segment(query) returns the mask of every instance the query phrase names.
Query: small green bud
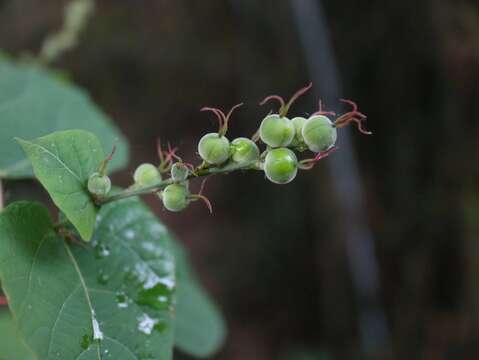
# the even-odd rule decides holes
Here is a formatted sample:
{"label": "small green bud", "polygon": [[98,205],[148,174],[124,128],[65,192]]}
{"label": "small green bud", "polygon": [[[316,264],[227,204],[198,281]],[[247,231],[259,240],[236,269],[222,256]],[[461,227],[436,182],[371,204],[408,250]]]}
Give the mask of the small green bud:
{"label": "small green bud", "polygon": [[111,189],[111,181],[109,177],[105,175],[104,176],[100,175],[97,171],[90,176],[88,180],[88,184],[87,184],[89,192],[95,195],[102,196],[106,195]]}
{"label": "small green bud", "polygon": [[302,135],[302,131],[305,121],[306,123],[306,118],[302,117],[296,117],[291,120],[291,121],[295,129],[295,135],[291,144],[292,146],[299,147],[303,145],[304,145],[304,139]]}
{"label": "small green bud", "polygon": [[177,182],[181,182],[186,181],[190,172],[188,168],[184,163],[179,162],[172,164],[171,171],[171,177],[173,181]]}
{"label": "small green bud", "polygon": [[261,140],[266,144],[272,147],[282,147],[290,145],[295,135],[295,130],[294,126],[290,120],[284,116],[280,117],[281,116],[277,114],[273,114],[265,117],[261,123],[259,132]]}
{"label": "small green bud", "polygon": [[187,207],[189,203],[189,198],[188,200],[189,193],[187,189],[184,185],[178,184],[171,184],[166,187],[161,193],[161,198],[163,202],[164,207],[168,210],[174,212],[178,212],[183,210]]}
{"label": "small green bud", "polygon": [[156,166],[152,164],[148,163],[143,163],[137,167],[134,173],[134,179],[135,183],[141,186],[145,187],[154,185],[162,180],[161,174]]}
{"label": "small green bud", "polygon": [[248,163],[256,161],[259,159],[260,154],[258,146],[251,140],[247,138],[241,137],[234,140],[231,144],[231,156],[233,161],[237,163]]}
{"label": "small green bud", "polygon": [[296,156],[294,152],[287,148],[277,148],[279,149],[274,149],[268,152],[265,159],[264,168],[265,174],[268,179],[272,182],[278,184],[285,184],[290,182],[296,177],[298,169],[298,161]]}
{"label": "small green bud", "polygon": [[316,152],[320,152],[325,151],[335,144],[337,137],[337,132],[336,128],[332,122],[326,116],[322,115],[314,115],[305,121],[303,127],[302,134],[304,141],[311,151]]}
{"label": "small green bud", "polygon": [[198,145],[198,152],[203,160],[208,163],[212,164],[219,165],[225,162],[229,158],[230,154],[230,145],[229,141],[225,136],[221,136],[217,133],[208,133],[201,138]]}

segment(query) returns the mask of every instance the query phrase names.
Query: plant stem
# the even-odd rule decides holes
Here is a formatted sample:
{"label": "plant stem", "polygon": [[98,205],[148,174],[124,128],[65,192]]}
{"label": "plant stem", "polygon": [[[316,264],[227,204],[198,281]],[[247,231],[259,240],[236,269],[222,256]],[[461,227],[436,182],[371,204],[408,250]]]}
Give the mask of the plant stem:
{"label": "plant stem", "polygon": [[[163,189],[167,186],[174,183],[173,179],[169,178],[147,187],[137,188],[130,188],[122,191],[122,192],[109,196],[102,197],[95,200],[96,204],[100,206],[112,202],[131,197],[147,194],[155,193]],[[226,174],[234,171],[243,170],[257,170],[256,161],[251,163],[241,164],[229,163],[222,167],[205,167],[207,168],[200,167],[195,170],[195,172],[190,174],[187,179],[192,179],[217,174]]]}
{"label": "plant stem", "polygon": [[62,27],[58,32],[48,35],[43,44],[38,57],[38,61],[43,64],[48,64],[56,60],[65,52],[73,48],[77,45],[81,32],[85,29],[88,19],[92,13],[95,5],[94,0],[72,0],[66,4],[64,11],[64,19]]}

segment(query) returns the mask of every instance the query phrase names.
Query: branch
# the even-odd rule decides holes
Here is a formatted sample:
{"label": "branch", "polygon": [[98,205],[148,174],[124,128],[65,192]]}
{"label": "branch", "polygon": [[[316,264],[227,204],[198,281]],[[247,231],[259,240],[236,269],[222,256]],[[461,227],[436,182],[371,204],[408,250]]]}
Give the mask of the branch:
{"label": "branch", "polygon": [[[95,203],[99,206],[112,202],[131,197],[147,194],[155,193],[163,189],[167,186],[174,183],[173,179],[169,178],[147,187],[126,189],[121,192],[116,194],[95,199]],[[199,167],[188,176],[188,180],[207,176],[215,174],[226,174],[234,171],[243,170],[257,170],[256,161],[244,164],[229,163],[222,167]]]}
{"label": "branch", "polygon": [[45,40],[38,56],[38,61],[43,64],[47,64],[52,62],[59,58],[64,52],[73,48],[77,45],[80,34],[85,28],[89,17],[92,13],[94,8],[94,0],[72,0],[65,6],[64,13],[64,19],[62,27],[58,32],[48,35]]}

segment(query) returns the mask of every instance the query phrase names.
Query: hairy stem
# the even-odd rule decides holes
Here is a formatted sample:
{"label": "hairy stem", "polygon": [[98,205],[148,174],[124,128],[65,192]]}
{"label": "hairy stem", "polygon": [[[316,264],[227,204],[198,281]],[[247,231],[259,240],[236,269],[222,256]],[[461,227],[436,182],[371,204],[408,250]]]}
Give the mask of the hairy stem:
{"label": "hairy stem", "polygon": [[[155,193],[163,189],[167,186],[174,183],[173,179],[169,178],[151,186],[139,188],[132,188],[124,190],[121,192],[113,195],[95,199],[96,204],[100,206],[112,202],[131,197],[147,194]],[[189,175],[187,179],[193,179],[207,176],[215,174],[226,174],[234,171],[243,170],[257,170],[256,161],[244,164],[229,163],[222,167],[198,167],[194,172]]]}

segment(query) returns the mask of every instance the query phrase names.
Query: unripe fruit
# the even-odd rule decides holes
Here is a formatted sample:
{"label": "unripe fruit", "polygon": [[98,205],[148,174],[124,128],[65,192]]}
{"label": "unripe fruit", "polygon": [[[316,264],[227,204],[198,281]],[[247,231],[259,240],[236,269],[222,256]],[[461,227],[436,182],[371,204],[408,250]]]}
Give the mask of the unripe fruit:
{"label": "unripe fruit", "polygon": [[179,162],[178,163],[174,163],[171,168],[171,177],[173,181],[178,182],[182,182],[186,180],[187,180],[189,174],[189,170],[187,166],[183,163]]}
{"label": "unripe fruit", "polygon": [[296,117],[291,120],[291,121],[295,129],[295,135],[291,144],[293,146],[299,146],[305,143],[302,135],[302,129],[306,120],[306,118],[302,117]]}
{"label": "unripe fruit", "polygon": [[87,184],[89,192],[95,195],[102,196],[106,195],[111,189],[111,181],[109,177],[105,175],[104,176],[100,175],[97,171],[90,176],[88,180],[88,184]]}
{"label": "unripe fruit", "polygon": [[189,202],[188,197],[189,193],[187,189],[184,185],[178,184],[170,184],[162,191],[161,196],[163,203],[164,207],[168,210],[174,212],[178,212],[184,209],[188,206]]}
{"label": "unripe fruit", "polygon": [[221,136],[217,133],[208,133],[202,137],[198,145],[198,152],[203,160],[208,163],[212,164],[219,165],[225,162],[229,158],[230,154],[230,145],[229,141],[225,136]]}
{"label": "unripe fruit", "polygon": [[152,186],[156,184],[162,180],[161,175],[158,169],[155,165],[148,163],[143,163],[137,167],[134,173],[134,179],[135,183],[143,187]]}
{"label": "unripe fruit", "polygon": [[259,159],[260,154],[258,146],[251,140],[247,138],[241,137],[234,140],[231,144],[231,156],[233,161],[237,163],[248,163],[256,161]]}
{"label": "unripe fruit", "polygon": [[302,135],[306,144],[312,152],[320,152],[325,151],[335,144],[337,137],[337,131],[333,124],[326,116],[320,115],[315,115],[306,120],[302,130]]}
{"label": "unripe fruit", "polygon": [[290,120],[285,117],[281,117],[277,114],[273,114],[265,117],[261,123],[259,132],[261,140],[266,144],[272,147],[281,147],[288,146],[294,138],[295,134],[295,130],[294,126]]}
{"label": "unripe fruit", "polygon": [[285,148],[272,149],[274,150],[269,151],[265,159],[264,168],[265,174],[268,179],[272,182],[278,184],[285,184],[290,182],[296,177],[298,169],[298,161],[296,156],[294,152],[289,149]]}

